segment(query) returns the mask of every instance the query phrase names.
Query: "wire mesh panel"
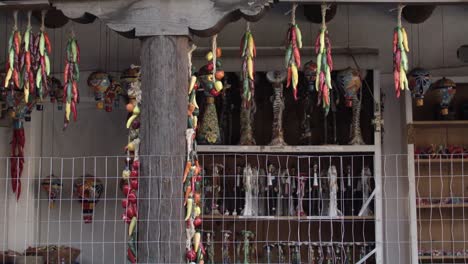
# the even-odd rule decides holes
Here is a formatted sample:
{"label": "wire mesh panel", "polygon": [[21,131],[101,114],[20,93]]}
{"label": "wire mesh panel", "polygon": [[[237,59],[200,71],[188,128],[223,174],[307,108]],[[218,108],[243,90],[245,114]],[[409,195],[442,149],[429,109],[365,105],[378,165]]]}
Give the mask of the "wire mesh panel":
{"label": "wire mesh panel", "polygon": [[[375,194],[374,154],[309,155],[243,154],[214,154],[204,153],[199,155],[200,164],[203,169],[201,185],[201,243],[205,252],[205,263],[375,263],[375,248],[382,245],[386,250],[386,259],[393,259],[392,263],[409,263],[406,255],[410,247],[408,235],[403,228],[408,226],[408,179],[402,166],[408,160],[406,155],[383,156],[383,190],[385,213],[385,240],[383,244],[376,243]],[[72,158],[26,158],[21,179],[23,189],[18,202],[11,188],[13,180],[9,177],[1,177],[0,186],[4,202],[0,203],[2,212],[0,219],[0,244],[4,253],[1,257],[6,264],[12,254],[4,251],[12,250],[23,256],[12,259],[18,261],[40,256],[31,263],[127,263],[128,230],[122,217],[124,213],[121,177],[126,164],[126,157],[76,157]],[[182,187],[182,171],[185,157],[141,156],[140,186],[138,186],[138,230],[154,230],[154,234],[138,232],[138,257],[146,264],[144,253],[166,250],[179,254],[183,263],[185,248],[185,232]],[[450,220],[441,233],[455,238],[442,237],[437,245],[435,231],[428,232],[421,223],[419,236],[431,235],[433,239],[421,240],[420,248],[435,249],[447,244],[461,248],[465,245],[464,230],[457,227],[464,218],[462,210],[458,220]],[[11,160],[3,157],[0,161],[5,175],[10,175]],[[452,188],[451,195],[443,198],[463,196],[460,189],[462,182]],[[168,238],[161,238],[161,230],[170,232]],[[419,199],[436,196],[424,196],[420,185]],[[436,222],[435,211],[433,207],[432,220]]]}

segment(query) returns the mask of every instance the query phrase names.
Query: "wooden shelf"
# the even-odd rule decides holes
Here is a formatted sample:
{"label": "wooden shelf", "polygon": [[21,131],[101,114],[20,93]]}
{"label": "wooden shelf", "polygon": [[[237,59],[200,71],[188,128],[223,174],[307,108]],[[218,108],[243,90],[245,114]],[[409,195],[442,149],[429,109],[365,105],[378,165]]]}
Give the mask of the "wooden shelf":
{"label": "wooden shelf", "polygon": [[269,153],[372,153],[376,150],[374,145],[321,145],[299,146],[250,146],[228,145],[198,145],[197,150],[200,153]]}
{"label": "wooden shelf", "polygon": [[205,215],[201,218],[205,220],[220,221],[240,221],[238,222],[247,221],[325,221],[323,222],[330,221],[372,221],[375,219],[374,216],[340,216],[336,217],[320,216],[305,216],[301,217],[295,216],[237,216],[227,215],[229,216],[223,215]]}
{"label": "wooden shelf", "polygon": [[468,259],[468,256],[419,256],[419,259],[422,260],[463,260]]}
{"label": "wooden shelf", "polygon": [[468,158],[447,158],[445,159],[415,159],[415,163],[418,164],[446,164],[459,163],[463,163],[468,162]]}
{"label": "wooden shelf", "polygon": [[417,208],[420,209],[431,209],[431,208],[435,209],[439,209],[439,208],[443,209],[460,208],[468,208],[468,204],[462,203],[464,204],[433,204],[417,205]]}
{"label": "wooden shelf", "polygon": [[425,127],[423,128],[432,127],[447,127],[452,126],[456,127],[461,126],[467,126],[468,129],[468,120],[448,120],[446,121],[414,121],[409,125],[413,125],[415,127]]}

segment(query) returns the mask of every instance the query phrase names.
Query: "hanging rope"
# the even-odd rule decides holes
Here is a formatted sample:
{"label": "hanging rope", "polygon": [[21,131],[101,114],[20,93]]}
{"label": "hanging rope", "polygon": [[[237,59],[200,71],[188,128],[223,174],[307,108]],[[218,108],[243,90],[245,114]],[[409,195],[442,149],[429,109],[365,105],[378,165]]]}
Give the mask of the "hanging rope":
{"label": "hanging rope", "polygon": [[295,25],[296,23],[296,10],[298,5],[296,4],[298,3],[294,3],[292,7],[291,14],[291,24]]}
{"label": "hanging rope", "polygon": [[212,58],[213,66],[213,72],[212,70],[213,76],[213,82],[215,82],[215,77],[214,77],[216,73],[216,69],[217,51],[217,34],[212,37],[212,48],[213,60]]}

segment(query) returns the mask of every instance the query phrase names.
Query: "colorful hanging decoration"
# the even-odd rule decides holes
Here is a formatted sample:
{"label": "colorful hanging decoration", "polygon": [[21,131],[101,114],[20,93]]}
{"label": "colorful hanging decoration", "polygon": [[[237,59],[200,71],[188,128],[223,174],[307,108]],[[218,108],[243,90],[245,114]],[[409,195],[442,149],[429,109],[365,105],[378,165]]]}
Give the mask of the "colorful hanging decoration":
{"label": "colorful hanging decoration", "polygon": [[242,102],[241,105],[241,115],[240,120],[241,130],[240,145],[255,145],[255,140],[253,136],[253,123],[255,111],[254,90],[255,86],[254,81],[255,74],[254,63],[254,59],[256,55],[256,49],[254,39],[250,29],[250,23],[247,21],[247,29],[242,38],[241,45],[241,56],[243,60],[242,69],[242,75],[243,89],[241,93]]}
{"label": "colorful hanging decoration", "polygon": [[[188,125],[186,131],[187,157],[183,176],[184,204],[186,208],[186,214],[185,218],[186,224],[186,258],[188,262],[195,262],[199,264],[203,264],[204,260],[205,250],[201,241],[201,232],[202,224],[201,213],[202,203],[201,199],[202,191],[202,182],[201,167],[199,163],[196,148],[197,146],[195,141],[197,128],[197,119],[199,112],[199,108],[196,99],[196,92],[199,87],[199,84],[193,71],[189,79],[188,98]],[[191,55],[195,47],[193,47],[189,54],[189,64],[191,64]]]}
{"label": "colorful hanging decoration", "polygon": [[400,96],[401,90],[409,90],[409,86],[407,77],[408,67],[408,58],[407,54],[409,51],[408,39],[407,34],[405,29],[402,25],[402,13],[404,5],[399,4],[398,9],[397,26],[394,30],[393,39],[393,65],[394,81],[396,96],[398,99]]}
{"label": "colorful hanging decoration", "polygon": [[431,88],[436,94],[437,102],[439,103],[440,111],[440,115],[443,117],[447,117],[449,114],[449,107],[452,100],[456,93],[456,83],[450,79],[448,79],[444,77],[433,84]]}
{"label": "colorful hanging decoration", "polygon": [[299,81],[298,70],[301,66],[300,50],[302,47],[302,35],[300,30],[298,24],[296,24],[295,16],[297,4],[293,4],[291,15],[291,19],[290,26],[287,33],[287,42],[285,60],[285,64],[288,73],[287,78],[287,88],[292,86],[294,99],[297,100],[297,86]]}
{"label": "colorful hanging decoration", "polygon": [[66,46],[66,60],[64,72],[63,102],[65,104],[65,108],[64,129],[66,129],[70,121],[70,114],[73,113],[73,118],[76,123],[77,119],[77,105],[79,101],[79,96],[78,83],[80,76],[79,66],[80,58],[80,51],[76,37],[74,31],[72,30]]}
{"label": "colorful hanging decoration", "polygon": [[104,186],[101,180],[92,175],[87,174],[81,178],[75,180],[73,187],[75,197],[78,199],[82,206],[83,219],[85,223],[91,223],[93,218],[93,214],[95,205],[99,202],[100,198],[104,191]]}
{"label": "colorful hanging decoration", "polygon": [[14,89],[20,89],[20,55],[22,40],[21,33],[18,28],[17,19],[18,11],[14,11],[14,24],[9,38],[8,45],[8,58],[6,66],[6,75],[4,85],[4,87],[10,87],[10,80],[13,80]]}
{"label": "colorful hanging decoration", "polygon": [[55,200],[60,196],[62,188],[62,183],[61,179],[58,178],[52,174],[41,181],[41,186],[44,191],[47,192],[48,197],[49,201],[49,207],[54,209],[55,205]]}
{"label": "colorful hanging decoration", "polygon": [[206,56],[208,63],[201,68],[198,73],[198,84],[204,91],[206,97],[205,108],[202,121],[197,135],[198,143],[203,144],[220,144],[221,138],[217,112],[215,104],[215,99],[220,93],[223,88],[222,80],[224,76],[224,72],[222,69],[222,65],[219,59],[222,54],[221,48],[217,48],[216,39],[216,34],[212,41],[212,51],[208,52]]}
{"label": "colorful hanging decoration", "polygon": [[328,34],[326,23],[326,12],[327,8],[328,8],[326,4],[322,4],[321,10],[322,18],[322,23],[320,31],[315,43],[315,51],[317,55],[317,61],[316,59],[317,68],[315,86],[317,93],[318,91],[319,104],[321,100],[325,113],[325,117],[328,113],[330,108],[330,95],[332,87],[331,73],[333,70],[333,62],[331,54],[332,49],[330,40]]}
{"label": "colorful hanging decoration", "polygon": [[35,42],[38,42],[38,47],[37,45],[38,53],[36,58],[36,62],[38,66],[35,79],[36,90],[36,97],[37,102],[36,110],[43,110],[42,102],[44,98],[47,94],[48,86],[47,79],[50,75],[51,64],[50,62],[49,55],[47,55],[51,53],[51,44],[47,33],[45,30],[45,25],[44,23],[47,10],[43,10],[41,13],[42,22],[39,34],[36,38]]}
{"label": "colorful hanging decoration", "polygon": [[29,102],[31,93],[35,96],[34,82],[34,78],[33,69],[31,65],[32,56],[31,51],[33,44],[34,37],[32,32],[31,21],[31,10],[28,13],[28,22],[26,30],[24,34],[20,61],[21,75],[20,73],[21,78],[20,85],[23,89],[24,97],[25,102]]}
{"label": "colorful hanging decoration", "polygon": [[138,200],[137,195],[139,180],[138,182],[140,163],[139,156],[140,138],[139,136],[140,122],[141,91],[140,66],[131,65],[131,71],[134,72],[134,79],[129,83],[129,87],[127,91],[129,102],[126,107],[127,111],[131,114],[127,121],[126,126],[129,131],[128,142],[125,148],[127,155],[126,166],[122,173],[122,176],[120,184],[121,190],[126,197],[122,200],[122,206],[125,210],[122,216],[122,218],[128,226],[127,258],[130,263],[137,263],[137,233],[138,211]]}
{"label": "colorful hanging decoration", "polygon": [[115,79],[111,77],[111,83],[107,90],[105,91],[104,102],[104,108],[106,112],[112,112],[114,107],[118,108],[120,104],[120,96],[122,93],[122,89],[120,83],[115,80]]}
{"label": "colorful hanging decoration", "polygon": [[50,102],[54,104],[56,103],[57,105],[57,109],[62,111],[63,107],[63,92],[64,92],[62,84],[60,80],[54,77],[50,77],[47,79],[49,91],[48,93],[50,98]]}
{"label": "colorful hanging decoration", "polygon": [[408,74],[408,78],[409,88],[411,90],[413,98],[414,98],[416,102],[416,106],[423,106],[424,104],[424,96],[431,86],[432,82],[431,81],[430,71],[420,68],[415,68]]}
{"label": "colorful hanging decoration", "polygon": [[111,78],[109,74],[105,72],[101,71],[97,71],[90,74],[87,81],[88,87],[94,92],[94,96],[97,103],[96,105],[97,109],[104,109],[104,106],[105,94],[108,89],[111,85]]}

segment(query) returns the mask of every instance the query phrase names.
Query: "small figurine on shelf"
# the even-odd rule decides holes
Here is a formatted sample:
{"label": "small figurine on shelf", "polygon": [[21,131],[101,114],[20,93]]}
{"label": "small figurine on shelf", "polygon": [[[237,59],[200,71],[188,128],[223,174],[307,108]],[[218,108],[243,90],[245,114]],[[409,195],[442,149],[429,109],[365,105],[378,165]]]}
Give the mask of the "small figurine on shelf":
{"label": "small figurine on shelf", "polygon": [[343,214],[338,210],[337,197],[338,186],[337,179],[337,172],[336,167],[333,165],[329,167],[328,172],[329,188],[330,198],[328,216],[333,217],[339,216]]}
{"label": "small figurine on shelf", "polygon": [[352,246],[348,244],[346,247],[346,255],[345,262],[343,263],[347,264],[351,264],[354,263],[353,260],[353,254],[351,250],[351,248]]}
{"label": "small figurine on shelf", "polygon": [[415,100],[417,106],[419,107],[424,105],[424,96],[431,86],[431,79],[430,72],[427,70],[420,68],[415,68],[409,73],[408,80],[409,84],[409,88],[412,92],[412,96]]}
{"label": "small figurine on shelf", "polygon": [[353,198],[353,187],[352,180],[351,167],[352,166],[348,165],[346,171],[346,190],[344,194],[344,207],[345,209],[344,214],[347,215],[354,215],[354,205],[352,200]]}
{"label": "small figurine on shelf", "polygon": [[371,193],[371,184],[372,174],[370,168],[367,166],[365,166],[362,171],[361,175],[362,193],[362,202],[363,204],[361,209],[359,213],[359,215],[366,216],[372,215],[373,214],[371,209],[369,207],[371,206],[367,202]]}
{"label": "small figurine on shelf", "polygon": [[301,258],[300,245],[302,245],[298,242],[294,242],[296,243],[291,243],[291,245],[290,245],[292,253],[291,264],[301,264]]}
{"label": "small figurine on shelf", "polygon": [[312,264],[316,264],[316,262],[314,246],[312,243],[309,243],[308,246],[308,263]]}
{"label": "small figurine on shelf", "polygon": [[265,255],[265,262],[266,264],[270,264],[273,263],[272,260],[272,251],[273,245],[269,244],[268,244],[264,245],[264,247],[266,252]]}
{"label": "small figurine on shelf", "polygon": [[219,209],[219,198],[221,190],[221,182],[220,184],[221,178],[221,173],[224,168],[225,167],[221,164],[216,164],[213,166],[212,185],[213,191],[213,195],[212,208],[211,213],[216,215],[220,215],[221,213]]}
{"label": "small figurine on shelf", "polygon": [[431,90],[435,92],[436,94],[440,109],[440,115],[441,119],[452,119],[455,117],[453,116],[449,116],[450,111],[449,110],[450,104],[452,100],[456,93],[456,86],[455,82],[451,80],[444,77],[436,82],[432,85]]}
{"label": "small figurine on shelf", "polygon": [[252,167],[248,164],[247,164],[243,171],[243,181],[245,192],[245,205],[243,210],[242,213],[243,216],[253,216],[257,214],[254,210],[253,205],[253,197],[255,185],[254,173]]}
{"label": "small figurine on shelf", "polygon": [[[237,254],[239,258],[239,259],[243,261],[240,263],[247,264],[251,263],[251,254],[255,254],[255,246],[251,244],[252,239],[253,241],[255,234],[251,231],[247,230],[243,230],[241,231],[241,235],[243,238],[243,242],[239,243],[237,250]],[[242,251],[243,255],[239,255]]]}
{"label": "small figurine on shelf", "polygon": [[240,165],[236,167],[235,178],[235,190],[234,209],[232,214],[235,216],[236,215],[240,214],[243,210],[243,206],[245,201],[243,201],[244,192],[243,191],[243,183],[242,185],[243,179],[243,169]]}
{"label": "small figurine on shelf", "polygon": [[[206,96],[205,107],[201,124],[197,133],[197,139],[200,144],[221,144],[221,138],[217,112],[215,104],[215,99],[220,93],[223,88],[222,80],[224,76],[224,72],[222,69],[220,58],[222,54],[220,48],[216,48],[212,51],[208,52],[205,59],[209,62],[201,68],[198,73],[199,85],[204,91]],[[213,43],[216,43],[216,38],[213,38]]]}
{"label": "small figurine on shelf", "polygon": [[267,176],[265,170],[266,169],[260,168],[258,172],[258,210],[257,212],[259,216],[263,216],[267,215],[266,199],[267,183]]}
{"label": "small figurine on shelf", "polygon": [[306,175],[299,173],[297,176],[297,193],[296,191],[298,201],[297,203],[296,212],[298,216],[304,216],[305,214],[303,206],[303,201],[305,193],[306,177]]}
{"label": "small figurine on shelf", "polygon": [[269,215],[272,216],[277,214],[277,208],[278,204],[277,202],[279,189],[278,189],[277,185],[278,179],[277,181],[278,172],[274,165],[270,163],[267,168],[267,189],[268,187],[267,196],[267,207],[269,211]]}
{"label": "small figurine on shelf", "polygon": [[[362,83],[360,74],[357,70],[350,68],[346,69],[338,72],[336,77],[337,81],[337,87],[345,91],[346,107],[352,107],[352,120],[350,134],[350,140],[349,145],[364,145],[365,143],[362,137],[360,124],[360,120],[362,99]],[[358,91],[361,94],[358,98]]]}
{"label": "small figurine on shelf", "polygon": [[284,248],[286,245],[282,243],[277,243],[276,245],[278,249],[278,255],[279,263],[286,263],[285,248]]}
{"label": "small figurine on shelf", "polygon": [[311,207],[309,210],[309,215],[314,216],[316,216],[321,215],[320,204],[320,194],[321,184],[319,183],[318,170],[318,165],[314,163],[313,168],[313,175],[312,186],[310,186],[311,191],[310,189],[309,199],[311,199]]}
{"label": "small figurine on shelf", "polygon": [[228,230],[225,230],[221,231],[223,235],[222,248],[222,264],[231,264],[229,249],[231,242],[229,239],[232,233],[232,232]]}
{"label": "small figurine on shelf", "polygon": [[206,244],[207,260],[206,264],[213,264],[215,263],[215,259],[214,240],[214,234],[216,234],[212,231],[205,231],[206,235]]}
{"label": "small figurine on shelf", "polygon": [[[279,190],[278,194],[277,211],[279,216],[289,216],[294,215],[294,210],[292,192],[292,187],[291,185],[292,181],[289,169],[285,169],[280,172],[277,183],[279,184],[278,188]],[[294,167],[290,170],[294,173]]]}
{"label": "small figurine on shelf", "polygon": [[326,255],[326,259],[325,257],[326,264],[332,264],[334,263],[334,259],[332,247],[330,244],[328,247],[327,245]]}
{"label": "small figurine on shelf", "polygon": [[274,146],[284,146],[288,144],[284,141],[283,120],[283,113],[285,106],[283,92],[283,83],[286,78],[285,72],[279,71],[271,71],[267,73],[267,77],[268,81],[272,84],[274,91],[273,95],[271,100],[273,104],[273,119],[272,136],[272,140],[269,145]]}

